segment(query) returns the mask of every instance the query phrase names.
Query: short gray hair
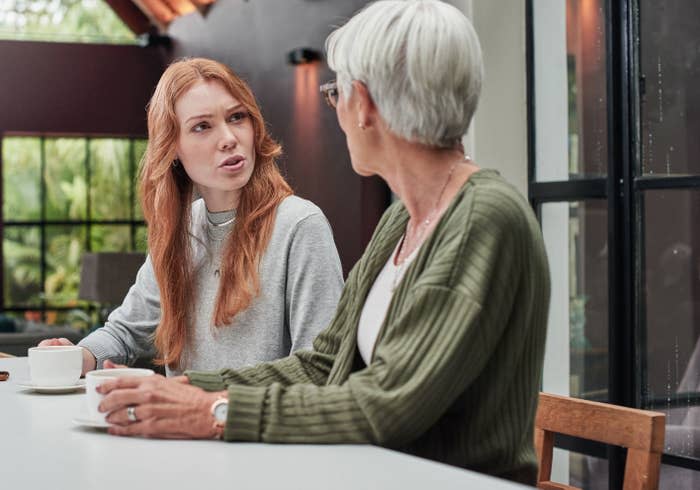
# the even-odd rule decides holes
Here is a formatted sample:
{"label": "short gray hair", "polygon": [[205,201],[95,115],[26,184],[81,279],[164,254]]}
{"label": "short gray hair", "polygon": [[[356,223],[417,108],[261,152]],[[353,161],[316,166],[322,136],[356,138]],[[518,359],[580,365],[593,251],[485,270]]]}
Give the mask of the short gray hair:
{"label": "short gray hair", "polygon": [[437,0],[382,0],[367,5],[344,25],[331,33],[326,40],[328,65],[336,74],[341,91],[347,96],[351,93],[353,80],[361,81],[366,85],[379,112],[391,131],[405,139],[436,147],[446,148],[456,146],[467,131],[479,99],[483,74],[483,66],[480,44],[470,21],[455,7]]}

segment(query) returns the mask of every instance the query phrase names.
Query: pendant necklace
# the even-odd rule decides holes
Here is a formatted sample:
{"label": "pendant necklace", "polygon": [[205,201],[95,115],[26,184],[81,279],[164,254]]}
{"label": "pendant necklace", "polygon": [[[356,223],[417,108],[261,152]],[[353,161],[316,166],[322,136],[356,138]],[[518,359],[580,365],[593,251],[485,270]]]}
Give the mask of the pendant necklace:
{"label": "pendant necklace", "polygon": [[[418,226],[414,234],[414,240],[416,244],[414,250],[418,248],[422,243],[425,232],[436,215],[439,205],[456,166],[454,162],[451,166],[447,177],[432,209],[424,220]],[[405,254],[409,248],[406,242],[408,237],[411,233],[412,229],[411,219],[409,218],[407,225],[399,246],[398,255],[396,260],[397,264],[392,282],[391,291],[393,293],[397,287],[402,278],[406,262],[410,254]],[[470,159],[466,156],[465,160]]]}
{"label": "pendant necklace", "polygon": [[[207,217],[207,221],[209,226],[208,231],[209,238],[216,244],[217,250],[223,246],[221,242],[231,231],[226,229],[236,220],[236,214],[234,209],[233,211],[233,216],[230,218],[220,223],[214,222],[208,214]],[[221,274],[221,259],[220,257],[213,274],[216,279],[220,278]]]}

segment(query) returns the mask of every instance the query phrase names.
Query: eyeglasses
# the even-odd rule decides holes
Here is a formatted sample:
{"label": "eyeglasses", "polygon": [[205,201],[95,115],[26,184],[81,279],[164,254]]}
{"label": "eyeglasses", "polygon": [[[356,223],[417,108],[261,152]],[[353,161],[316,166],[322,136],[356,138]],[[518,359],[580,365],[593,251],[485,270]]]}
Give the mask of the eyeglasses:
{"label": "eyeglasses", "polygon": [[337,82],[334,80],[320,86],[320,91],[324,96],[325,101],[331,108],[336,109],[337,105],[339,94],[337,86]]}

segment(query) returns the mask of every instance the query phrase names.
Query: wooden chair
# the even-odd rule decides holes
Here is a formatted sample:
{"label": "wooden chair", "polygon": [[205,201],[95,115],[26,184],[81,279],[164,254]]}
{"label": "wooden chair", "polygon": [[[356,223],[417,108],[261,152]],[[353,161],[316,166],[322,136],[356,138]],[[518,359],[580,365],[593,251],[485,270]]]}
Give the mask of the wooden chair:
{"label": "wooden chair", "polygon": [[0,352],[0,358],[7,358],[16,357],[14,356],[9,354],[3,353],[5,352]]}
{"label": "wooden chair", "polygon": [[661,413],[623,407],[544,393],[540,393],[539,402],[535,423],[535,444],[539,466],[537,481],[537,488],[552,490],[576,490],[576,488],[550,481],[551,476],[554,433],[558,433],[627,448],[623,490],[658,490],[660,461],[664,443],[665,415]]}

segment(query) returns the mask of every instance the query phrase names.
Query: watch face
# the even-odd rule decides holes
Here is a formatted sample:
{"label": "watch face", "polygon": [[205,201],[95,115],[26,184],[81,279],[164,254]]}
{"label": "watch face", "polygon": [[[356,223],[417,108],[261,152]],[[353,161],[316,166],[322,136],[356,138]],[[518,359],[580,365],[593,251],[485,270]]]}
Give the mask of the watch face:
{"label": "watch face", "polygon": [[226,401],[220,403],[215,407],[214,412],[214,416],[217,421],[221,422],[225,422],[227,417],[228,406],[228,402]]}

